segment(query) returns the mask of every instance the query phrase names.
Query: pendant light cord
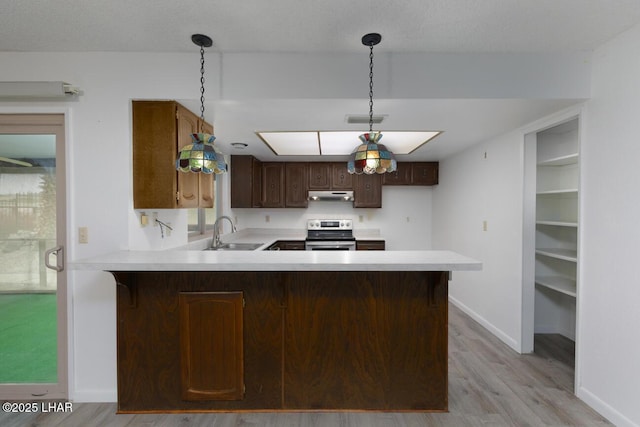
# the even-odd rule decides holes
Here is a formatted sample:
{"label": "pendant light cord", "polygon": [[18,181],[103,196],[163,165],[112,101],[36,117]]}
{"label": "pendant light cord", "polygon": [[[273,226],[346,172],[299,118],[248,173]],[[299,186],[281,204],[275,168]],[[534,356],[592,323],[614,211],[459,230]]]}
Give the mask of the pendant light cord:
{"label": "pendant light cord", "polygon": [[205,80],[204,75],[205,70],[204,65],[205,62],[204,57],[204,48],[201,44],[200,49],[201,58],[200,61],[201,66],[200,70],[201,76],[200,83],[201,81],[201,87],[200,89],[201,95],[200,99],[201,103],[201,119],[204,123],[204,109],[205,111],[204,103],[205,97],[204,99],[204,94],[205,90],[204,85]]}
{"label": "pendant light cord", "polygon": [[370,53],[369,57],[370,59],[369,70],[370,68],[369,77],[369,81],[370,79],[369,86],[369,132],[372,132],[373,122],[373,43],[370,46]]}

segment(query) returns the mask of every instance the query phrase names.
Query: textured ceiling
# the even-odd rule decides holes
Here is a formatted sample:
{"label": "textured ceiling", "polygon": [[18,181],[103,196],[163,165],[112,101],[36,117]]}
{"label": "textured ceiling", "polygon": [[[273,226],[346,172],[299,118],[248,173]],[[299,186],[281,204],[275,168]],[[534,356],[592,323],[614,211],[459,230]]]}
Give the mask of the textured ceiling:
{"label": "textured ceiling", "polygon": [[[0,52],[195,52],[190,36],[195,33],[208,34],[215,42],[208,52],[354,52],[363,55],[362,34],[380,32],[384,39],[375,52],[472,53],[563,53],[592,50],[640,22],[640,0],[267,0],[187,0],[182,2],[160,0],[0,0]],[[477,142],[494,137],[577,102],[569,99],[431,99],[419,100],[395,99],[376,103],[376,112],[389,114],[388,125],[397,130],[407,129],[416,130],[429,118],[428,128],[446,132],[410,156],[416,160],[440,160]],[[250,147],[242,153],[254,154],[265,160],[273,158],[272,152],[254,136],[255,130],[332,129],[331,112],[366,113],[367,104],[359,100],[330,100],[326,102],[300,99],[278,104],[273,100],[235,105],[208,106],[209,111],[215,110],[217,143],[228,153],[233,153],[230,143],[237,141],[248,143]],[[195,96],[193,100],[180,100],[195,112],[199,106]]]}
{"label": "textured ceiling", "polygon": [[360,37],[367,32],[379,32],[385,37],[378,51],[409,52],[536,52],[590,50],[640,21],[640,0],[630,0],[322,0],[189,0],[181,2],[169,0],[0,0],[0,51],[32,52],[55,51],[135,51],[168,52],[193,51],[190,34],[205,33],[214,39],[214,50],[221,52],[258,52],[361,51]]}

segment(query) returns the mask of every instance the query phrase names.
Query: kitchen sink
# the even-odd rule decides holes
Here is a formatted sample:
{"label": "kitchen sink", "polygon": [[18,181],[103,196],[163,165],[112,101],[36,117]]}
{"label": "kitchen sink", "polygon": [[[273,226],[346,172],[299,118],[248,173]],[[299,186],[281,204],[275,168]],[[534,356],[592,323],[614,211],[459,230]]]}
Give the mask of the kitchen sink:
{"label": "kitchen sink", "polygon": [[254,250],[262,246],[264,243],[223,243],[216,247],[210,247],[203,249],[206,251],[234,251],[247,250],[249,251]]}

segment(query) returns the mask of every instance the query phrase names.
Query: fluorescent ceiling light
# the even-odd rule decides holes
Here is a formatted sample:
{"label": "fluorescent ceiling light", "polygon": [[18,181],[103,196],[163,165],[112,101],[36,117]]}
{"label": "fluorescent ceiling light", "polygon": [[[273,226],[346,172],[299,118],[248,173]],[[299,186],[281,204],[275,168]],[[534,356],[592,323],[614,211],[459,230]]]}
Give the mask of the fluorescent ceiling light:
{"label": "fluorescent ceiling light", "polygon": [[276,155],[320,155],[318,136],[317,132],[257,132],[257,134],[270,148]]}
{"label": "fluorescent ceiling light", "polygon": [[[297,131],[295,132],[257,132],[258,137],[264,141],[276,155],[346,155],[350,154],[355,144],[359,143],[359,136],[365,131]],[[395,154],[409,154],[440,134],[440,131],[381,131],[383,138],[379,141]]]}

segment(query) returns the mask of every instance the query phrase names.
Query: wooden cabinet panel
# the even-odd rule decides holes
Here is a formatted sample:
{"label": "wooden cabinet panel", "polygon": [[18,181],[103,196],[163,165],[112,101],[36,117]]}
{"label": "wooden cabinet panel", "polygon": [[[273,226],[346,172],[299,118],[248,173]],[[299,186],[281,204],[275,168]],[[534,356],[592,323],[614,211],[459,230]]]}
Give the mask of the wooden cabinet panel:
{"label": "wooden cabinet panel", "polygon": [[305,250],[305,241],[299,240],[301,241],[290,240],[292,241],[280,240],[274,243],[267,248],[267,250]]}
{"label": "wooden cabinet panel", "polygon": [[383,178],[382,185],[411,185],[412,164],[407,162],[398,162],[396,171],[388,173],[383,173]]}
{"label": "wooden cabinet panel", "polygon": [[356,250],[385,250],[385,241],[383,240],[377,240],[373,241],[373,240],[362,241],[358,240],[357,242],[356,240]]}
{"label": "wooden cabinet panel", "polygon": [[308,164],[295,162],[296,163],[285,163],[285,207],[296,208],[306,208],[308,205],[307,193],[308,183]]}
{"label": "wooden cabinet panel", "polygon": [[312,162],[308,164],[309,166],[309,190],[331,190],[331,178],[332,164],[323,162]]}
{"label": "wooden cabinet panel", "polygon": [[[178,183],[178,199],[177,203],[179,208],[197,208],[199,203],[199,177],[200,173],[190,173],[176,172]],[[184,146],[192,143],[191,134],[198,133],[199,129],[198,123],[199,119],[195,115],[185,108],[178,104],[176,107],[176,117],[178,130],[177,137],[178,139],[176,155]]]}
{"label": "wooden cabinet panel", "polygon": [[[114,272],[117,285],[118,411],[122,413],[141,412],[184,412],[255,410],[367,410],[396,411],[447,410],[447,272],[386,271],[382,272],[223,272],[162,272]],[[201,394],[184,397],[184,384],[206,396],[218,399],[221,391],[246,389],[242,400],[196,400]],[[199,368],[198,378],[183,381],[185,361]],[[231,358],[236,353],[241,339],[242,357]],[[243,296],[246,301],[244,309],[240,307]],[[241,374],[244,378],[243,386],[238,379]]]}
{"label": "wooden cabinet panel", "polygon": [[[118,412],[134,412],[183,411],[198,412],[216,410],[226,411],[259,408],[267,410],[281,408],[282,368],[282,281],[279,274],[259,272],[187,272],[115,272],[117,287]],[[246,389],[243,400],[187,400],[183,398],[181,328],[179,295],[185,293],[202,294],[207,292],[226,293],[242,293],[246,302],[242,318],[243,340],[243,373]],[[212,322],[206,308],[202,313],[207,322]],[[223,326],[211,325],[213,329]]]}
{"label": "wooden cabinet panel", "polygon": [[235,155],[231,157],[230,175],[231,183],[231,208],[253,208],[261,206],[262,198],[262,163],[254,157],[249,155]]}
{"label": "wooden cabinet panel", "polygon": [[[199,183],[199,195],[200,197],[198,207],[203,208],[214,208],[214,201],[215,189],[214,191],[215,174],[198,173]],[[214,134],[214,129],[211,124],[199,120],[200,127],[199,132]]]}
{"label": "wooden cabinet panel", "polygon": [[284,163],[280,162],[266,162],[262,164],[262,201],[261,206],[267,208],[281,208],[285,207],[285,170]]}
{"label": "wooden cabinet panel", "polygon": [[438,185],[439,162],[399,162],[397,169],[395,172],[383,174],[383,185],[404,185],[425,186]]}
{"label": "wooden cabinet panel", "polygon": [[340,190],[352,190],[354,185],[353,182],[353,175],[349,174],[347,170],[347,166],[346,162],[336,162],[331,165],[332,178],[331,181],[332,185],[331,189]]}
{"label": "wooden cabinet panel", "polygon": [[182,292],[179,296],[180,325],[181,371],[182,399],[187,400],[240,400],[244,397],[243,352],[243,292]]}
{"label": "wooden cabinet panel", "polygon": [[412,166],[412,185],[438,185],[439,162],[415,162]]}
{"label": "wooden cabinet panel", "polygon": [[353,175],[354,187],[354,200],[353,204],[354,208],[381,208],[382,202],[381,197],[382,175],[376,174],[369,175],[365,174],[360,175]]}
{"label": "wooden cabinet panel", "polygon": [[191,134],[203,131],[213,133],[213,127],[179,104],[174,101],[132,101],[133,152],[133,174],[134,208],[139,209],[155,208],[160,209],[181,208],[212,207],[214,198],[212,177],[205,174],[185,173],[176,171],[175,163],[180,147],[191,143]]}
{"label": "wooden cabinet panel", "polygon": [[284,409],[341,410],[367,409],[386,410],[418,410],[427,408],[439,410],[447,410],[447,272],[386,272],[362,273],[301,272],[290,274],[285,315],[284,362]]}

